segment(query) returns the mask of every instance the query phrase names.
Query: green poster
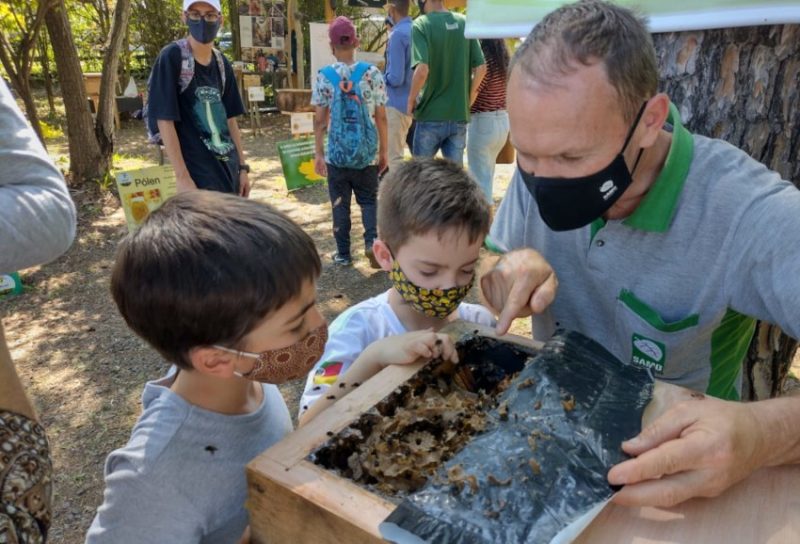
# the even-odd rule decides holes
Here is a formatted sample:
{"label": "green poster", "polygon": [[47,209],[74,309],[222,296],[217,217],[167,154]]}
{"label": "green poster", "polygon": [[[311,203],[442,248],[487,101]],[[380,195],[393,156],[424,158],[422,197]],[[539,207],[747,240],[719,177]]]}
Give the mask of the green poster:
{"label": "green poster", "polygon": [[[800,22],[800,2],[796,0],[672,0],[668,2],[661,0],[617,0],[617,3],[636,9],[648,17],[651,32],[662,32],[794,23]],[[466,35],[470,38],[509,38],[526,36],[536,23],[547,13],[568,2],[561,0],[468,0]]]}
{"label": "green poster", "polygon": [[0,295],[10,294],[15,295],[23,293],[23,289],[21,280],[19,274],[15,272],[10,274],[0,274]]}
{"label": "green poster", "polygon": [[314,169],[315,146],[313,137],[302,138],[279,142],[277,144],[281,164],[288,191],[292,191],[326,180],[317,174]]}

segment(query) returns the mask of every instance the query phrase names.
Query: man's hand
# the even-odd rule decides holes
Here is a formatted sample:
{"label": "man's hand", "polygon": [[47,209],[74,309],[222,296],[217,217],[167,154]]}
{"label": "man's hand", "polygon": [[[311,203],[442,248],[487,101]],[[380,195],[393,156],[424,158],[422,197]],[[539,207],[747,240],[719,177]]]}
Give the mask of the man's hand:
{"label": "man's hand", "polygon": [[247,171],[242,170],[239,175],[239,195],[246,198],[249,197],[251,186],[249,179],[249,175]]}
{"label": "man's hand", "polygon": [[325,162],[324,157],[320,154],[316,154],[314,164],[315,171],[318,175],[327,178],[328,173],[327,172],[327,166]]}
{"label": "man's hand", "polygon": [[377,165],[378,169],[378,173],[379,177],[389,166],[388,156],[388,152],[384,151],[379,153],[378,158],[378,163]]}
{"label": "man's hand", "polygon": [[762,402],[748,404],[725,401],[697,394],[697,399],[683,402],[669,409],[648,426],[636,437],[623,443],[623,451],[637,458],[616,465],[609,471],[608,480],[613,485],[626,485],[614,498],[615,503],[631,506],[654,506],[669,507],[694,497],[715,497],[766,463],[768,455],[763,449],[765,444],[764,425],[760,424],[754,408]]}
{"label": "man's hand", "polygon": [[527,248],[509,252],[501,257],[493,269],[482,276],[480,283],[484,299],[491,309],[499,316],[496,328],[497,334],[502,335],[506,333],[514,319],[541,313],[554,301],[558,285],[557,279],[551,266],[538,252]]}
{"label": "man's hand", "polygon": [[187,171],[187,173],[183,175],[176,175],[176,184],[177,192],[180,193],[188,191],[196,190],[197,186]]}
{"label": "man's hand", "polygon": [[382,366],[387,366],[391,364],[410,364],[421,358],[441,358],[447,361],[458,362],[458,356],[454,344],[447,334],[436,333],[430,330],[415,331],[399,335],[390,336],[375,342],[368,347],[364,352],[367,358],[378,363]]}

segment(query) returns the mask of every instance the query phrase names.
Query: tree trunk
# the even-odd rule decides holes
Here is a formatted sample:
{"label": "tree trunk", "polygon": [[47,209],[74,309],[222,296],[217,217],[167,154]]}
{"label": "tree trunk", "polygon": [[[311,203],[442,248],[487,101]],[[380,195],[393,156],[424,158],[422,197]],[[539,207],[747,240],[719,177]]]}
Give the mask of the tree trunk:
{"label": "tree trunk", "polygon": [[7,74],[15,91],[23,103],[28,120],[43,146],[46,146],[42,131],[38,114],[30,85],[30,81],[29,74],[21,74],[15,71],[9,70],[7,66],[3,62]]}
{"label": "tree trunk", "polygon": [[114,12],[112,27],[108,38],[104,56],[99,103],[97,115],[96,130],[97,140],[101,154],[109,165],[113,154],[114,121],[115,91],[119,61],[119,54],[124,40],[130,12],[130,0],[117,0]]}
{"label": "tree trunk", "polygon": [[98,180],[104,177],[109,168],[109,156],[103,156],[95,133],[93,120],[87,105],[88,100],[83,81],[83,76],[66,11],[64,0],[60,0],[47,14],[45,22],[54,52],[60,85],[67,117],[67,131],[70,155],[70,171],[75,181]]}
{"label": "tree trunk", "polygon": [[56,115],[52,76],[49,63],[49,45],[45,35],[43,32],[39,38],[39,53],[46,93],[48,101],[49,113],[51,117],[55,117]]}
{"label": "tree trunk", "polygon": [[[768,26],[656,34],[654,38],[662,76],[662,87],[679,109],[685,125],[693,132],[725,140],[742,149],[796,185],[800,182],[800,110],[798,103],[800,80],[800,24]],[[797,341],[783,334],[778,327],[760,321],[744,365],[743,399],[756,400],[779,394],[797,348]]]}

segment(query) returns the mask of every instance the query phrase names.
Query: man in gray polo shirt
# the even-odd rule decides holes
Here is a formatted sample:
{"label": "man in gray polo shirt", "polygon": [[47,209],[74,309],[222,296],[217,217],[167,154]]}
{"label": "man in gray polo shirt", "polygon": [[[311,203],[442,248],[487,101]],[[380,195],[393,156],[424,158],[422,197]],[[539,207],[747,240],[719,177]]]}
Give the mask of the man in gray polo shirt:
{"label": "man in gray polo shirt", "polygon": [[[508,87],[511,138],[518,152],[518,167],[489,235],[488,245],[505,254],[481,282],[486,301],[500,312],[497,331],[504,334],[513,318],[534,313],[533,336],[544,340],[558,328],[577,330],[597,340],[620,359],[651,369],[657,378],[728,400],[739,400],[741,365],[758,318],[778,324],[789,334],[800,338],[800,253],[785,249],[800,247],[800,191],[730,144],[688,133],[666,94],[657,92],[658,79],[654,49],[644,23],[627,10],[598,0],[563,6],[540,22],[514,56]],[[670,478],[629,486],[620,495],[619,502],[661,504],[679,502],[691,496],[715,494],[759,466],[797,460],[772,441],[773,449],[742,448],[737,440],[770,427],[786,430],[787,418],[769,402],[748,405],[757,413],[742,416],[737,406],[736,425],[717,425],[705,440],[692,433],[698,421],[672,413],[639,444],[626,442],[626,451],[637,456],[665,441],[681,437],[611,471],[612,483],[627,484],[671,474]],[[729,405],[711,399],[693,412],[715,416]],[[790,440],[776,431],[764,440]],[[797,400],[788,408],[800,414]]]}

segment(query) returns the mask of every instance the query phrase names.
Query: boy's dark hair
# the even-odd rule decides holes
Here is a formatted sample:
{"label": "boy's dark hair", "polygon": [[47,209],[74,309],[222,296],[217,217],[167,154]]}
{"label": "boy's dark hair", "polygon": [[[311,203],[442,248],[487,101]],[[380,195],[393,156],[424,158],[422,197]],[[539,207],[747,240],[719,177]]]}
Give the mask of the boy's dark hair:
{"label": "boy's dark hair", "polygon": [[435,229],[441,236],[444,231],[451,228],[466,229],[471,243],[488,233],[491,220],[490,206],[479,186],[462,167],[450,161],[442,159],[417,157],[394,165],[380,184],[377,217],[379,236],[395,254],[412,235],[423,235]]}
{"label": "boy's dark hair", "polygon": [[236,196],[210,191],[197,190],[177,195],[151,214],[139,229],[125,238],[118,249],[111,280],[111,294],[128,326],[157,350],[166,360],[186,369],[192,368],[187,354],[191,348],[216,344],[235,345],[268,315],[299,295],[305,281],[317,279],[321,270],[321,263],[312,239],[287,216],[270,206]]}

